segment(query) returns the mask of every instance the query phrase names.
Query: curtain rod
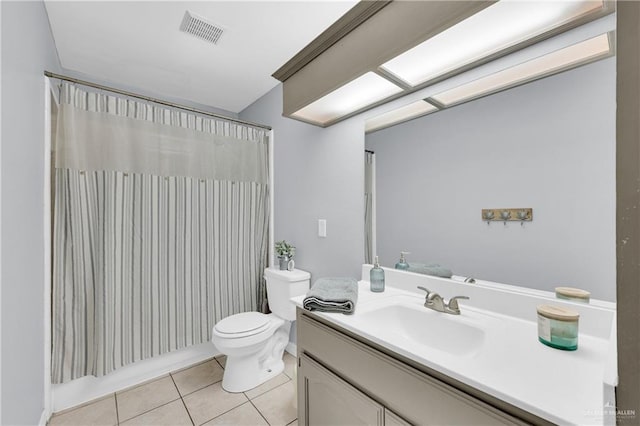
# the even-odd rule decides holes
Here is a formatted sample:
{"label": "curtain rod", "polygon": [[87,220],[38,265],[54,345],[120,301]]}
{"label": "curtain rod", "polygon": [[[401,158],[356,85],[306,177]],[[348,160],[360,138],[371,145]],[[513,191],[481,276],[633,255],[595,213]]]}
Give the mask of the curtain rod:
{"label": "curtain rod", "polygon": [[218,119],[269,130],[273,130],[271,126],[264,125],[247,121],[221,115],[206,111],[154,98],[145,96],[122,90],[70,77],[54,73],[48,71],[44,71],[44,76],[66,81],[90,87],[115,93],[126,96],[140,99],[158,104],[176,108],[204,115],[213,117]]}
{"label": "curtain rod", "polygon": [[375,152],[371,150],[366,150],[365,148],[365,152],[368,153],[375,154]]}

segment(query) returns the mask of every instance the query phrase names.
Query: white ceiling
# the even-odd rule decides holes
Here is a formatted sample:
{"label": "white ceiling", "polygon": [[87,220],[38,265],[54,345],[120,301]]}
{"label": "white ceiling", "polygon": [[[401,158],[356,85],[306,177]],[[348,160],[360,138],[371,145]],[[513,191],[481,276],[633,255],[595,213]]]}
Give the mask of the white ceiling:
{"label": "white ceiling", "polygon": [[[110,82],[138,88],[163,96],[184,99],[238,113],[279,83],[270,75],[358,2],[356,0],[334,1],[171,1],[83,1],[79,2],[44,0],[62,67]],[[178,30],[186,9],[224,28],[225,32],[216,46]]]}

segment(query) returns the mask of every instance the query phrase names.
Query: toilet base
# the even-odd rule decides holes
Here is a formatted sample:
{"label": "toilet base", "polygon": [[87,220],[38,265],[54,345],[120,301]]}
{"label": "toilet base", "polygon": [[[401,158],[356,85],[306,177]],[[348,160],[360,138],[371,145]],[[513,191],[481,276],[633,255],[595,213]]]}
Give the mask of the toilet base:
{"label": "toilet base", "polygon": [[283,353],[289,339],[289,333],[291,326],[291,322],[285,321],[267,342],[265,346],[259,353],[255,353],[244,356],[232,355],[227,356],[222,383],[222,388],[228,392],[234,393],[245,392],[258,386],[276,376],[284,371]]}
{"label": "toilet base", "polygon": [[227,357],[224,375],[222,382],[222,386],[225,391],[233,393],[238,393],[247,391],[256,387],[276,376],[284,371],[284,364],[282,360],[279,361],[279,367],[276,362],[272,366],[255,369],[255,357],[246,357],[243,359],[236,357]]}

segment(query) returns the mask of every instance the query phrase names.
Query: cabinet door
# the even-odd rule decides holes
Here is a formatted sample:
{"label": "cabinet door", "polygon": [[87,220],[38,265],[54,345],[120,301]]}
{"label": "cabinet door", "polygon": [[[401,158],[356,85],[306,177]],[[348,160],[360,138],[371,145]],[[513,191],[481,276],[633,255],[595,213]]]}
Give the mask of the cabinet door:
{"label": "cabinet door", "polygon": [[298,373],[298,394],[299,422],[304,425],[315,426],[325,425],[336,426],[377,425],[382,426],[384,421],[384,408],[379,404],[338,377],[322,366],[305,355],[301,355]]}
{"label": "cabinet door", "polygon": [[385,408],[384,418],[384,422],[385,426],[411,426],[411,424],[407,422],[391,411]]}

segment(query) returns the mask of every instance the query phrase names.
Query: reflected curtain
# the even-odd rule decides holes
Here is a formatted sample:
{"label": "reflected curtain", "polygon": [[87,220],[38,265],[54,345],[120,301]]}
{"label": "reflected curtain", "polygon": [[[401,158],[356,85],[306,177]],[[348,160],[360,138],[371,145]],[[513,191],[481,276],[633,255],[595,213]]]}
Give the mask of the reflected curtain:
{"label": "reflected curtain", "polygon": [[201,116],[102,93],[89,92],[69,84],[62,84],[57,124],[55,170],[52,377],[54,383],[61,383],[87,375],[104,375],[123,365],[210,340],[212,328],[218,320],[236,313],[260,309],[265,295],[263,273],[267,263],[269,202],[268,135],[265,130]]}
{"label": "reflected curtain", "polygon": [[375,251],[374,206],[374,194],[375,186],[374,182],[375,178],[375,154],[370,151],[365,151],[365,198],[365,218],[364,223],[365,228],[364,232],[365,238],[365,263],[373,264],[375,253]]}

